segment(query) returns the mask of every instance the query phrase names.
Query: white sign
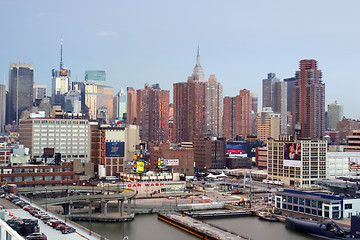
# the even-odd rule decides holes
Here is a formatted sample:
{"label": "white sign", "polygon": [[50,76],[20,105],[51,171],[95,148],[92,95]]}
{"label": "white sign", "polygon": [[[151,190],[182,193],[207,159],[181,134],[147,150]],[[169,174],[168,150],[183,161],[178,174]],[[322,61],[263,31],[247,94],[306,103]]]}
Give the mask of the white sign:
{"label": "white sign", "polygon": [[293,167],[301,167],[301,161],[299,160],[285,160],[284,158],[284,166]]}
{"label": "white sign", "polygon": [[179,164],[179,159],[164,159],[164,165],[167,166],[178,166]]}

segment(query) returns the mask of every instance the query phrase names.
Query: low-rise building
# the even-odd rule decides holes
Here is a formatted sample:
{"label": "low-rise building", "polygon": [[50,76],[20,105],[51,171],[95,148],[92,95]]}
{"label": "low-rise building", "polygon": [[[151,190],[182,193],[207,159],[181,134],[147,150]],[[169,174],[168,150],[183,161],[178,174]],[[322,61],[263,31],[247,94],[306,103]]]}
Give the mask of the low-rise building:
{"label": "low-rise building", "polygon": [[150,166],[152,170],[158,169],[158,161],[159,157],[164,163],[164,166],[170,171],[177,173],[184,174],[187,176],[194,176],[194,152],[193,148],[185,147],[179,147],[178,145],[174,146],[169,143],[161,143],[150,148]]}
{"label": "low-rise building", "polygon": [[327,169],[327,179],[335,179],[341,177],[353,177],[357,176],[360,171],[360,151],[358,152],[330,152],[330,150],[327,154],[327,165],[326,163]]}
{"label": "low-rise building", "polygon": [[15,184],[18,186],[31,186],[40,185],[73,184],[74,173],[73,172],[73,165],[71,162],[67,162],[60,165],[44,165],[46,164],[35,165],[9,166],[0,166],[0,180],[2,184]]}
{"label": "low-rise building", "polygon": [[194,157],[195,171],[206,171],[206,169],[222,169],[226,167],[226,143],[224,139],[212,139],[214,140],[207,139],[202,140],[194,140],[193,144],[194,148]]}
{"label": "low-rise building", "polygon": [[285,190],[276,192],[275,201],[275,206],[276,208],[294,212],[316,217],[334,219],[347,218],[357,214],[360,210],[360,199],[353,198],[349,199],[343,197],[326,194],[322,193],[308,192],[286,189],[283,189]]}
{"label": "low-rise building", "polygon": [[293,141],[289,139],[283,140],[269,140],[267,147],[268,148],[267,155],[268,180],[278,181],[282,181],[285,185],[303,188],[308,188],[316,185],[317,180],[325,179],[327,177],[326,173],[327,143],[326,141],[299,140]]}

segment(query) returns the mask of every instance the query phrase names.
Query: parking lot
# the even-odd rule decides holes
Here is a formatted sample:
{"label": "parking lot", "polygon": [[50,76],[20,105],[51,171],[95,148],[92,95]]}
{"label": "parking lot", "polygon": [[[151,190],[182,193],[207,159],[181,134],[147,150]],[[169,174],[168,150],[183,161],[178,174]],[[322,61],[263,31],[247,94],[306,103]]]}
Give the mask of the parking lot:
{"label": "parking lot", "polygon": [[[16,205],[10,201],[4,198],[0,198],[0,204],[6,212],[5,216],[5,220],[14,218],[29,219],[33,219],[38,221],[38,225],[40,229],[40,232],[46,235],[48,240],[60,240],[58,239],[67,240],[98,240],[101,238],[94,235],[90,235],[89,231],[87,231],[68,221],[67,220],[65,224],[76,229],[76,232],[71,233],[67,234],[64,234],[60,231],[53,228],[45,223],[41,220],[34,216],[33,216],[28,212]],[[65,223],[65,220],[51,213],[47,212],[49,216],[57,220],[61,221]],[[39,208],[41,212],[46,212],[46,210],[34,204],[30,204],[33,207]]]}

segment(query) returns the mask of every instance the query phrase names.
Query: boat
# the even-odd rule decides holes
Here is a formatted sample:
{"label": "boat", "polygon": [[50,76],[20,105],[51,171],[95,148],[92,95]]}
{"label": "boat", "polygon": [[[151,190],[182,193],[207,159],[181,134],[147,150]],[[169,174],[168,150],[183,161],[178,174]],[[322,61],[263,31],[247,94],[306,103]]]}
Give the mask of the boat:
{"label": "boat", "polygon": [[296,231],[307,233],[311,235],[325,239],[338,239],[349,240],[351,239],[356,240],[360,240],[360,216],[352,216],[351,221],[351,231],[346,231],[335,222],[333,221],[328,222],[308,220],[299,219],[291,217],[287,217],[285,223],[286,227],[292,229]]}
{"label": "boat", "polygon": [[263,220],[273,222],[278,222],[279,220],[274,214],[263,212],[258,212],[258,216],[260,220]]}

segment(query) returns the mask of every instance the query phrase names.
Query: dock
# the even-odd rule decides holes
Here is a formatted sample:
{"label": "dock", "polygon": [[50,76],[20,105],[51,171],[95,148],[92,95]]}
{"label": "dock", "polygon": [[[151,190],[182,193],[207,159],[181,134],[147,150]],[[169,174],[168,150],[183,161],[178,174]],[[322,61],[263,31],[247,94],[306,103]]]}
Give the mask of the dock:
{"label": "dock", "polygon": [[215,226],[195,219],[185,215],[177,214],[166,214],[158,213],[158,219],[177,227],[198,237],[202,239],[215,240],[242,240],[247,239],[236,234],[225,230]]}
{"label": "dock", "polygon": [[217,211],[209,211],[189,212],[185,212],[186,215],[193,218],[200,219],[219,218],[236,217],[249,216],[253,216],[254,214],[254,212],[253,211],[243,210],[219,210]]}

